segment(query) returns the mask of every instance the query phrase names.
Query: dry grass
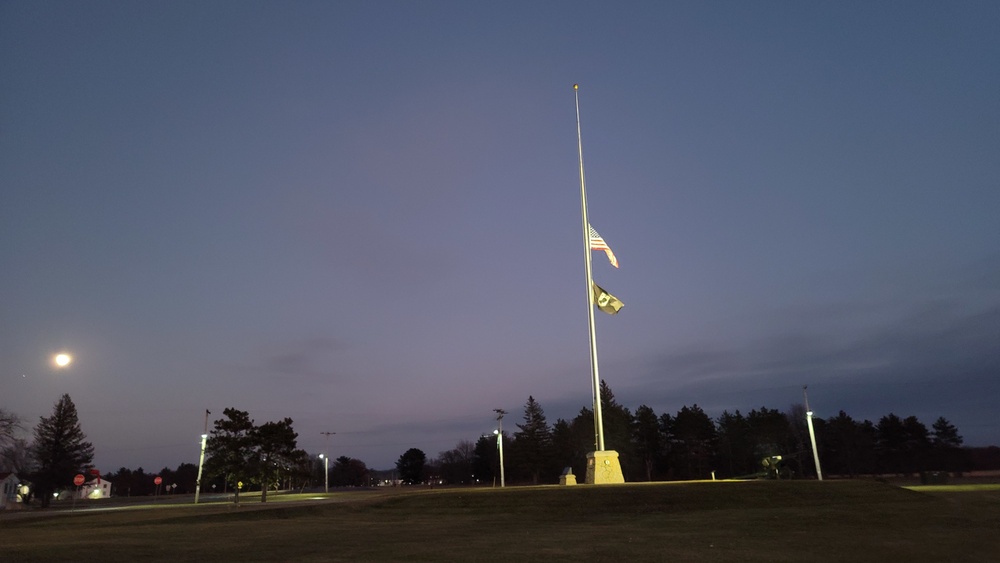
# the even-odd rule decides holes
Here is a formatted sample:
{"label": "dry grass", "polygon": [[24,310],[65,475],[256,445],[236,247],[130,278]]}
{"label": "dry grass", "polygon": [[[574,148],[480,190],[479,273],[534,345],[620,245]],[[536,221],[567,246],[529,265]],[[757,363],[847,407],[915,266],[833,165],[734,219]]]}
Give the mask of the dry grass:
{"label": "dry grass", "polygon": [[102,560],[238,561],[431,561],[592,560],[599,559],[653,561],[997,561],[1000,557],[1000,490],[917,492],[875,482],[714,482],[562,487],[521,487],[502,489],[414,489],[369,493],[339,493],[321,501],[289,496],[261,511],[249,503],[238,509],[222,504],[162,506],[146,509],[1,519],[4,561]]}

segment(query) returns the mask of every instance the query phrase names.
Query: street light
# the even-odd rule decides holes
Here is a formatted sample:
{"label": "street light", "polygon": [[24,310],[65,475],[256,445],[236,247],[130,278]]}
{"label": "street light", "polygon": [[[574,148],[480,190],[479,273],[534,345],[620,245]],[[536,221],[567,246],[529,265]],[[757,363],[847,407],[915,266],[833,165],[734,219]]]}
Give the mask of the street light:
{"label": "street light", "polygon": [[497,440],[499,452],[501,487],[505,487],[504,469],[503,448],[502,419],[506,412],[502,409],[493,409],[498,414],[497,418],[499,425],[499,429],[494,431],[497,436]]}
{"label": "street light", "polygon": [[806,391],[807,386],[803,386],[807,423],[812,449],[815,466],[818,480],[822,481],[823,479],[817,447],[812,418],[813,418],[813,411],[809,409],[808,398]]}
{"label": "street light", "polygon": [[324,463],[324,472],[325,492],[328,493],[329,491],[328,480],[329,474],[328,465],[329,457],[323,454],[319,454],[319,458],[323,459]]}
{"label": "street light", "polygon": [[325,469],[324,476],[325,474],[325,492],[328,493],[329,492],[328,481],[329,473],[328,469],[329,447],[329,439],[331,435],[335,435],[337,433],[326,431],[319,434],[326,436],[326,443],[325,454],[326,455],[322,454],[318,457],[324,459]]}
{"label": "street light", "polygon": [[505,487],[504,472],[503,446],[502,437],[502,432],[495,430],[493,432],[497,437],[497,443],[499,451],[500,468],[501,486],[502,488]]}

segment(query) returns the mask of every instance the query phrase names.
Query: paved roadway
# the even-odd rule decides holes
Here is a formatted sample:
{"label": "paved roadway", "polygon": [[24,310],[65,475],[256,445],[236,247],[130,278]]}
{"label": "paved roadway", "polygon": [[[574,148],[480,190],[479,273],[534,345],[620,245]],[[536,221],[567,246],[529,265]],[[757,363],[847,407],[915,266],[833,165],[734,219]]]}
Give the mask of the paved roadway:
{"label": "paved roadway", "polygon": [[[12,519],[55,516],[117,511],[140,510],[174,507],[203,507],[210,512],[218,512],[220,508],[228,510],[235,507],[232,494],[201,494],[198,505],[194,505],[194,495],[163,495],[159,497],[113,497],[106,499],[91,500],[63,501],[54,502],[46,509],[37,508],[37,504],[27,508],[11,510],[0,510],[0,521]],[[342,492],[321,493],[307,493],[273,492],[268,494],[268,502],[260,503],[260,492],[245,493],[241,495],[239,510],[258,510],[321,503],[342,503],[360,499],[378,491],[374,489],[350,489]]]}

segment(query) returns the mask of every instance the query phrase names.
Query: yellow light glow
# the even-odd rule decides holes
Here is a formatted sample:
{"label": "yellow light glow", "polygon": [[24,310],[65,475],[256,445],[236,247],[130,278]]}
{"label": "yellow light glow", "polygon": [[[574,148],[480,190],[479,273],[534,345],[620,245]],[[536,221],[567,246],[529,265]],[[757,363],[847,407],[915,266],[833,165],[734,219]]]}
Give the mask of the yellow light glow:
{"label": "yellow light glow", "polygon": [[56,355],[54,360],[57,366],[64,367],[70,364],[73,358],[68,354],[64,353],[61,353]]}

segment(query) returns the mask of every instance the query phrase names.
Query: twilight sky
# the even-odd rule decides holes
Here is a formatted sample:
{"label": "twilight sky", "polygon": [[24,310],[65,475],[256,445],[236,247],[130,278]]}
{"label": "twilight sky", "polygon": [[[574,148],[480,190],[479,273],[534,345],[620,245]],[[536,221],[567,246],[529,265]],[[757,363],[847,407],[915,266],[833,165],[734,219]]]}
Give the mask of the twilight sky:
{"label": "twilight sky", "polygon": [[[709,413],[800,404],[804,384],[816,415],[877,419],[887,413],[953,421],[969,445],[1000,444],[1000,64],[1000,2],[981,2],[458,2],[233,2],[0,2],[0,407],[23,416],[29,429],[69,392],[103,471],[196,464],[206,408],[217,418],[226,406],[248,411],[258,423],[291,416],[304,449],[319,454],[330,430],[330,450],[387,469],[410,446],[434,455],[493,430],[493,408],[508,409],[507,428],[520,421],[528,395],[538,399],[551,423],[591,403],[574,89],[579,84],[590,220],[618,255],[619,271],[595,252],[594,279],[626,303],[620,315],[597,317],[601,374],[623,405],[673,413],[695,402]],[[61,350],[76,357],[69,369],[56,370],[50,358]]]}

